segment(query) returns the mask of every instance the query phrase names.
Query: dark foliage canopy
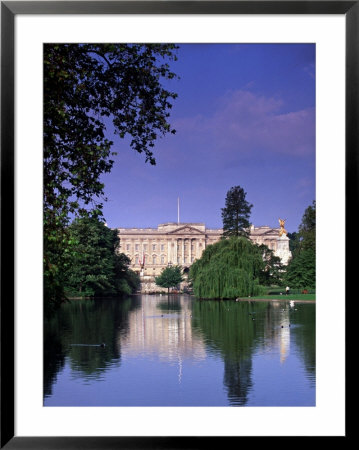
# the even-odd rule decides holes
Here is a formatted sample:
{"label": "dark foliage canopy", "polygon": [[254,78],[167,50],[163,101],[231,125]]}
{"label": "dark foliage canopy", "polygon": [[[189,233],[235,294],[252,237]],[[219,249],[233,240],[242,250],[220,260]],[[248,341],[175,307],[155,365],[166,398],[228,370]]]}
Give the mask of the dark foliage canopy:
{"label": "dark foliage canopy", "polygon": [[129,137],[129,147],[145,155],[145,161],[155,165],[153,149],[156,140],[167,133],[175,133],[168,122],[169,112],[176,94],[164,88],[163,82],[175,77],[169,66],[170,61],[176,60],[174,44],[44,44],[44,136],[43,145],[44,167],[44,284],[45,302],[59,303],[64,299],[63,278],[72,243],[67,230],[70,217],[101,216],[104,198],[104,187],[100,177],[111,170],[116,152],[111,136],[113,132],[121,138]]}
{"label": "dark foliage canopy", "polygon": [[173,52],[175,45],[157,44],[44,44],[44,199],[45,211],[49,210],[59,213],[77,212],[81,206],[91,204],[103,195],[103,186],[99,178],[101,174],[110,171],[114,162],[111,158],[111,149],[113,142],[106,137],[106,132],[111,122],[115,133],[121,137],[130,136],[130,146],[138,152],[145,154],[146,162],[155,163],[152,149],[157,138],[169,132],[175,132],[167,121],[172,101],[177,95],[162,88],[161,80],[175,78],[164,59],[175,59]]}
{"label": "dark foliage canopy", "polygon": [[138,288],[139,282],[138,275],[129,269],[130,263],[129,259],[125,254],[119,253],[119,247],[120,241],[116,230],[111,230],[102,222],[96,218],[81,218],[74,221],[69,228],[69,235],[73,243],[73,247],[71,262],[68,266],[64,278],[64,283],[65,291],[71,296],[101,296],[129,294],[133,292]]}

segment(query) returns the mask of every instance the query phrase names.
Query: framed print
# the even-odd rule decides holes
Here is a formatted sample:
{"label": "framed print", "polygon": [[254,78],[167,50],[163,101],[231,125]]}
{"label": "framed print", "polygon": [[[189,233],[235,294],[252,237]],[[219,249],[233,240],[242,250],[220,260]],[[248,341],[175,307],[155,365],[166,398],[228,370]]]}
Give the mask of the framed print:
{"label": "framed print", "polygon": [[5,448],[198,448],[220,439],[250,437],[347,436],[345,385],[346,296],[353,284],[346,271],[355,242],[348,243],[350,214],[357,202],[359,5],[357,1],[220,1],[107,1],[59,2],[5,1],[1,3],[1,291],[1,446]]}

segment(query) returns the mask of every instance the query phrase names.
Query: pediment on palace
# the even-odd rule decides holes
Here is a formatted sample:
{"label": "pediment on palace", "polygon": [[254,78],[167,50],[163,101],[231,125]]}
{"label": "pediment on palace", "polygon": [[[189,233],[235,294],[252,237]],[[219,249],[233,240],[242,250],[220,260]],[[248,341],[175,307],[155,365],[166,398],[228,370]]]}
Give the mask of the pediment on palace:
{"label": "pediment on palace", "polygon": [[205,233],[201,231],[196,228],[189,226],[182,226],[184,227],[180,227],[168,233],[170,235],[181,235],[185,234],[200,235],[204,235]]}
{"label": "pediment on palace", "polygon": [[270,236],[276,235],[274,236],[278,235],[279,231],[275,229],[272,229],[268,231],[263,234],[265,236],[272,235]]}
{"label": "pediment on palace", "polygon": [[253,233],[251,233],[251,236],[256,237],[271,237],[278,236],[279,234],[279,229],[270,229],[266,230],[257,230]]}

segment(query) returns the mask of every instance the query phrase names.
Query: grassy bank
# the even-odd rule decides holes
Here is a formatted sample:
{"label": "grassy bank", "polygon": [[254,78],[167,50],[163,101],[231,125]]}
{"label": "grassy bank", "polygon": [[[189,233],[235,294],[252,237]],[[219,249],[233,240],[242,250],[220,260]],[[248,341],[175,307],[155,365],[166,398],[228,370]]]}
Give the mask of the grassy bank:
{"label": "grassy bank", "polygon": [[266,300],[295,300],[299,301],[302,300],[315,301],[316,294],[292,294],[290,295],[262,295],[254,297],[250,297],[251,300],[257,300],[255,299]]}

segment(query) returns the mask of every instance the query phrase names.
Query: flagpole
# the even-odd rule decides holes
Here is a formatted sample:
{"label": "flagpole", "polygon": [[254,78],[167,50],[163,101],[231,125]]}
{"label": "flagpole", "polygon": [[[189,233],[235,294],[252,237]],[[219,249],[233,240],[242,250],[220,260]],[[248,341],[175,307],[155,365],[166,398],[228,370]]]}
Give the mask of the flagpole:
{"label": "flagpole", "polygon": [[179,196],[178,198],[178,226],[180,222],[179,209]]}

